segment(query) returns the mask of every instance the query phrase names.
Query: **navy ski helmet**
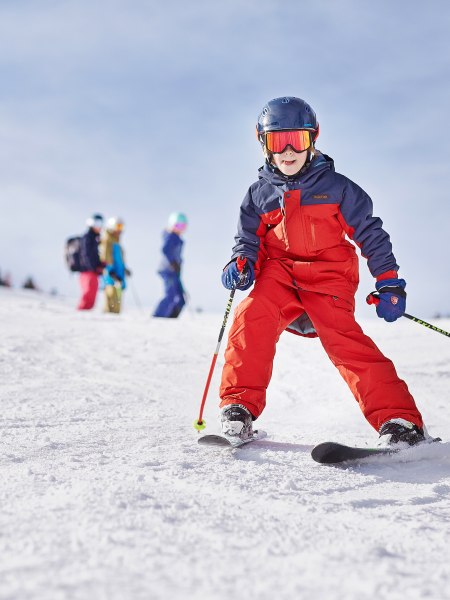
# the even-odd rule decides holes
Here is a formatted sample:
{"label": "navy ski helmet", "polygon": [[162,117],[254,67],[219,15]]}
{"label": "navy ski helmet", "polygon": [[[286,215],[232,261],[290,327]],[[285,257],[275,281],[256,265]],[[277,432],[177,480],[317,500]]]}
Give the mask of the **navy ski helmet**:
{"label": "navy ski helmet", "polygon": [[313,144],[319,135],[319,124],[315,113],[311,106],[302,99],[294,97],[281,97],[270,100],[264,107],[258,118],[256,129],[258,139],[265,149],[265,133],[273,131],[294,130],[306,130],[311,131]]}

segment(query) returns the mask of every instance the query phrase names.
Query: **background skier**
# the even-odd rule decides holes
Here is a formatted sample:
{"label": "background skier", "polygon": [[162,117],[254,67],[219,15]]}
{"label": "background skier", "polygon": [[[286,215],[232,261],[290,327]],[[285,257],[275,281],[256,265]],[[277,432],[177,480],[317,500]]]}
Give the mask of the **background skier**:
{"label": "background skier", "polygon": [[101,259],[105,265],[103,272],[103,281],[105,297],[105,312],[120,313],[122,304],[122,293],[126,288],[126,277],[131,275],[130,271],[125,265],[125,256],[123,248],[120,243],[120,238],[124,227],[124,223],[122,219],[118,217],[110,217],[106,224],[106,230],[100,245],[100,255]]}
{"label": "background skier", "polygon": [[103,224],[103,217],[99,214],[95,214],[88,218],[86,222],[88,229],[82,237],[80,241],[80,273],[79,280],[81,291],[81,297],[78,306],[78,310],[89,310],[93,308],[95,302],[99,284],[99,276],[102,272],[102,264],[99,254],[99,249],[100,235]]}
{"label": "background skier", "polygon": [[184,242],[181,238],[187,226],[187,219],[184,213],[178,212],[174,212],[169,217],[167,228],[163,233],[162,258],[158,272],[158,274],[162,277],[164,285],[164,296],[155,310],[153,316],[158,317],[174,318],[178,317],[185,303],[185,294],[181,280],[182,250]]}
{"label": "background skier", "polygon": [[[315,148],[320,126],[310,105],[298,98],[284,97],[269,101],[258,118],[257,133],[266,161],[259,171],[259,180],[251,186],[242,204],[231,262],[223,269],[222,282],[228,288],[249,289],[256,277],[256,285],[247,298],[238,306],[229,335],[220,389],[222,433],[244,439],[252,437],[252,421],[260,415],[265,406],[267,389],[271,376],[276,343],[285,329],[307,336],[318,336],[326,352],[348,385],[368,422],[379,432],[382,444],[406,443],[412,445],[425,440],[422,418],[406,385],[398,376],[393,364],[363,332],[354,317],[354,296],[359,282],[358,261],[354,246],[346,238],[354,240],[368,260],[368,266],[375,279],[380,301],[377,307],[377,315],[392,323],[405,312],[405,279],[398,279],[398,268],[388,234],[382,228],[382,221],[372,215],[372,201],[361,188],[344,176],[335,172],[333,160]],[[241,255],[247,260],[243,276],[237,271],[236,260]]]}

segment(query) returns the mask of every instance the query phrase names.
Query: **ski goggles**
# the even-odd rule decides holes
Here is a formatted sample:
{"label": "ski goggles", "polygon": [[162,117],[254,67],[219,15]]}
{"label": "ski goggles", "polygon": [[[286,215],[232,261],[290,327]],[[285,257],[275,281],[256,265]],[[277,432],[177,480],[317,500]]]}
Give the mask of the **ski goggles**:
{"label": "ski goggles", "polygon": [[284,131],[277,131],[265,132],[264,137],[264,144],[268,152],[274,154],[283,153],[286,149],[290,145],[295,152],[301,152],[308,149],[313,143],[312,132],[308,130],[286,130]]}

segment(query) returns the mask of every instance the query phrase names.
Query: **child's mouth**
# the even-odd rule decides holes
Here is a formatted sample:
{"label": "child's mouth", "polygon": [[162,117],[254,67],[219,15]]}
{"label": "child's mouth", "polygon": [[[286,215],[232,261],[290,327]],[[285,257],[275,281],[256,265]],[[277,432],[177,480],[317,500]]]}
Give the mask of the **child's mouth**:
{"label": "child's mouth", "polygon": [[295,162],[295,160],[285,160],[284,163],[286,166],[290,166],[294,164]]}

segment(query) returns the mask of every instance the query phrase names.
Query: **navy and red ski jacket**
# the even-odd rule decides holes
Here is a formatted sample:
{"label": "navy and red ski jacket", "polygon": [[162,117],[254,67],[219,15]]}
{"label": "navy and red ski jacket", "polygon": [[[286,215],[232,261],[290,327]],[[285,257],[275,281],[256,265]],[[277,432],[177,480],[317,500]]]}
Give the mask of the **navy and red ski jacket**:
{"label": "navy and red ski jacket", "polygon": [[371,199],[365,191],[345,176],[335,172],[333,159],[319,152],[305,170],[289,178],[267,163],[259,171],[259,179],[249,189],[241,205],[238,227],[232,259],[243,255],[256,264],[256,274],[268,259],[276,259],[293,263],[297,278],[296,285],[301,288],[330,293],[342,292],[344,297],[355,293],[359,279],[355,248],[346,238],[352,240],[360,247],[362,255],[367,258],[369,270],[375,278],[382,278],[386,273],[395,277],[398,269],[389,236],[383,228],[381,219],[373,216],[373,205]]}

